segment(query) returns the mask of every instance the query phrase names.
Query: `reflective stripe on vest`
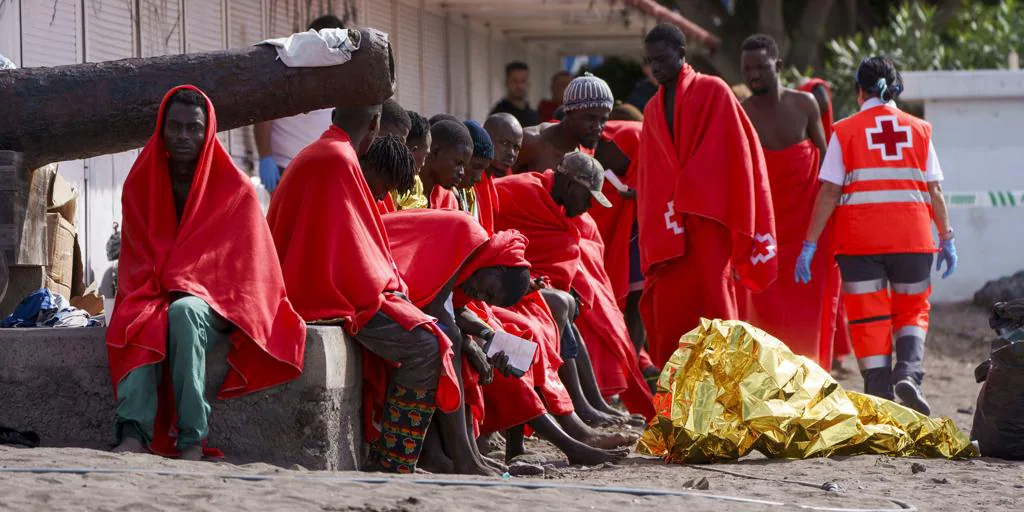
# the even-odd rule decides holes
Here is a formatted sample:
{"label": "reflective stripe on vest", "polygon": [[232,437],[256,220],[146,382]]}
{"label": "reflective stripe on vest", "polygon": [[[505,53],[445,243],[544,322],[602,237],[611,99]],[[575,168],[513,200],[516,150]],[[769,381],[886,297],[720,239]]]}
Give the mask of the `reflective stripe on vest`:
{"label": "reflective stripe on vest", "polygon": [[842,194],[839,205],[877,204],[882,203],[931,203],[930,195],[917,190],[879,190],[877,191],[867,191]]}

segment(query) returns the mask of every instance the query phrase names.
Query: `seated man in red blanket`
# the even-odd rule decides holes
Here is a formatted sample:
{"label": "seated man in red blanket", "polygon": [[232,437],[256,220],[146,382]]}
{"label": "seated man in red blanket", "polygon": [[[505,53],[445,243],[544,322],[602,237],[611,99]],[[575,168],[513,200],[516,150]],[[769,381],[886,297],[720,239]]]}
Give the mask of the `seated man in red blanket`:
{"label": "seated man in red blanket", "polygon": [[420,175],[424,188],[424,193],[428,199],[430,208],[458,209],[459,205],[454,189],[460,185],[473,154],[473,142],[468,130],[460,121],[442,120],[431,125],[431,146]]}
{"label": "seated man in red blanket", "polygon": [[[391,255],[380,214],[359,165],[358,155],[365,155],[376,137],[381,111],[379,105],[371,107],[336,107],[332,127],[318,140],[298,154],[279,186],[271,203],[268,219],[281,260],[285,281],[294,298],[297,311],[308,322],[339,322],[366,350],[397,366],[392,373],[385,399],[387,414],[381,424],[382,436],[371,447],[370,468],[405,473],[414,471],[421,451],[423,438],[436,408],[450,413],[461,406],[461,392],[452,361],[452,343],[432,319],[409,300],[406,286]],[[383,194],[387,187],[382,187],[373,193]]]}
{"label": "seated man in red blanket", "polygon": [[[585,214],[593,198],[606,206],[607,200],[601,192],[603,171],[599,163],[589,156],[576,152],[566,156],[556,170],[510,176],[496,181],[500,205],[497,227],[501,229],[520,229],[531,241],[526,252],[535,276],[546,278],[554,289],[576,294],[581,313],[576,325],[566,331],[579,338],[581,331],[575,328],[585,316],[590,333],[582,332],[583,343],[577,343],[582,358],[600,348],[607,375],[620,377],[615,388],[606,388],[614,394],[618,394],[630,409],[647,416],[653,413],[650,394],[638,368],[635,351],[629,341],[623,317],[616,305],[602,261],[603,246],[592,219]],[[575,384],[571,373],[577,368],[566,364],[561,373],[562,379],[570,389],[578,383],[592,382],[594,377],[583,372],[577,374]],[[585,399],[574,401],[577,411],[584,405],[602,403],[600,391],[596,399],[584,389]]]}
{"label": "seated man in red blanket", "polygon": [[[206,399],[206,353],[219,343],[231,343],[228,360],[231,369],[217,397],[230,398],[274,386],[297,377],[302,372],[305,343],[305,326],[286,296],[284,279],[271,234],[265,223],[253,187],[218,141],[215,110],[207,97],[194,86],[179,86],[168,92],[160,106],[154,132],[134,164],[124,184],[122,200],[124,230],[120,258],[120,278],[117,302],[106,335],[110,372],[117,399],[115,423],[119,451],[143,452],[146,448],[164,455],[179,453],[183,459],[198,460],[203,456],[202,444],[207,437],[211,408]],[[168,432],[177,431],[176,445]]]}
{"label": "seated man in red blanket", "polygon": [[[539,347],[534,364],[521,378],[511,377],[500,355],[496,357],[495,368],[502,371],[493,374],[477,342],[490,340],[496,331],[505,331],[533,341],[546,335],[546,343],[557,340],[554,333],[533,333],[530,328],[544,329],[522,315],[532,307],[545,308],[541,299],[523,299],[530,286],[529,265],[525,258],[526,238],[515,230],[503,231],[491,236],[472,218],[456,211],[420,210],[386,215],[384,219],[391,247],[400,271],[409,286],[410,298],[428,313],[438,318],[464,352],[474,372],[464,369],[467,415],[477,431],[490,432],[528,423],[541,435],[563,450],[573,464],[593,464],[621,459],[628,451],[590,447],[587,442],[612,447],[634,441],[632,437],[613,436],[584,438],[586,443],[570,437],[547,412],[545,401],[562,413],[564,404],[572,405],[567,398],[552,395],[549,387],[538,379],[554,378],[543,347]],[[481,456],[474,440],[475,434],[457,423],[447,425],[442,420],[440,431],[445,450],[436,449],[430,466],[440,472],[470,472],[474,465],[479,469],[473,473],[500,474],[505,471],[504,465]],[[433,429],[428,439],[436,439]],[[520,308],[519,303],[533,300]]]}
{"label": "seated man in red blanket", "polygon": [[747,321],[780,339],[795,353],[811,359],[827,370],[832,360],[831,352],[840,288],[839,270],[830,251],[824,249],[814,257],[812,272],[821,278],[808,284],[797,283],[794,271],[820,185],[818,178],[819,165],[825,153],[826,139],[817,102],[811,94],[787,88],[780,83],[779,73],[783,66],[778,46],[770,36],[758,34],[747,38],[742,45],[742,67],[745,81],[753,94],[742,105],[758,134],[765,158],[775,220],[779,271],[779,278],[760,293],[745,293]]}
{"label": "seated man in red blanket", "polygon": [[[492,238],[472,218],[459,211],[423,209],[398,212],[384,217],[389,243],[399,271],[409,286],[409,300],[437,319],[454,343],[456,369],[464,381],[465,407],[448,414],[435,415],[424,456],[427,469],[432,471],[499,476],[507,470],[503,464],[483,457],[476,448],[475,437],[467,427],[467,418],[475,431],[484,415],[480,383],[489,383],[492,378],[492,368],[482,349],[470,336],[464,336],[458,326],[456,313],[471,301],[494,306],[509,306],[518,302],[530,286],[529,266],[524,257],[525,237],[515,232],[507,232]],[[380,373],[371,368],[365,378],[370,388],[378,388],[377,396],[382,397],[382,388],[371,376]],[[493,363],[508,376],[507,358],[499,354]],[[382,403],[379,397],[372,402]]]}
{"label": "seated man in red blanket", "polygon": [[490,116],[483,125],[492,141],[494,148],[494,156],[486,171],[487,175],[493,178],[497,178],[509,175],[518,158],[519,153],[522,148],[524,135],[522,126],[515,117],[507,113],[497,113]]}

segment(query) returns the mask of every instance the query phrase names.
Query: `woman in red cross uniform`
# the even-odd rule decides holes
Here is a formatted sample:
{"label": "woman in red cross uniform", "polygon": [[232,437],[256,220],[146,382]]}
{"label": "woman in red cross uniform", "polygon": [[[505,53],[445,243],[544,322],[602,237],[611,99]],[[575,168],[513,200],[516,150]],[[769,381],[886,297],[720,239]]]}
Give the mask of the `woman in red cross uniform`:
{"label": "woman in red cross uniform", "polygon": [[[796,271],[796,280],[808,283],[811,278],[809,266],[822,231],[831,218],[836,235],[835,246],[823,249],[834,251],[842,276],[845,309],[849,320],[849,334],[868,394],[898,400],[921,413],[931,414],[922,392],[924,345],[929,319],[930,272],[934,254],[938,251],[937,271],[946,262],[945,279],[956,269],[957,257],[941,186],[942,171],[931,140],[930,124],[898,109],[895,100],[902,90],[902,78],[891,61],[877,56],[862,60],[855,76],[860,112],[836,123],[819,176],[821,186]],[[932,222],[939,231],[938,249],[933,239]]]}

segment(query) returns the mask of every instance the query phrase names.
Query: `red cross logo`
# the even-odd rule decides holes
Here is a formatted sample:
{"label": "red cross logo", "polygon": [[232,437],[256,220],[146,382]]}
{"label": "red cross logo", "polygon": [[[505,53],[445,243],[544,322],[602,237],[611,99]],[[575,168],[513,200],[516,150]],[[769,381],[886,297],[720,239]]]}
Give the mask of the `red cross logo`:
{"label": "red cross logo", "polygon": [[900,125],[895,115],[876,116],[876,127],[866,129],[866,133],[869,149],[881,151],[882,160],[889,161],[903,160],[903,149],[912,147],[911,127]]}
{"label": "red cross logo", "polygon": [[752,264],[756,265],[761,263],[765,263],[777,256],[777,243],[771,233],[764,234],[755,234],[753,238],[753,249],[751,257]]}
{"label": "red cross logo", "polygon": [[666,229],[672,231],[674,235],[679,235],[683,233],[684,229],[682,225],[682,215],[674,211],[674,201],[669,201],[667,204],[667,209],[664,214],[664,218],[666,226]]}

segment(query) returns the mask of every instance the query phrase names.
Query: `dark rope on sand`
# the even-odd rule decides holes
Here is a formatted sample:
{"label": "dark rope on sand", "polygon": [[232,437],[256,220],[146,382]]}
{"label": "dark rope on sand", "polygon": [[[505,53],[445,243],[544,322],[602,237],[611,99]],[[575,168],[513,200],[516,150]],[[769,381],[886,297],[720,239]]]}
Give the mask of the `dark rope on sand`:
{"label": "dark rope on sand", "polygon": [[[137,468],[115,469],[79,467],[62,468],[58,467],[12,467],[0,469],[0,473],[64,474],[81,475],[92,473],[99,474],[141,474],[163,476],[193,476],[252,481],[294,480],[299,481],[340,482],[375,484],[402,483],[424,485],[485,487],[491,488],[506,487],[533,490],[587,491],[591,492],[624,494],[643,497],[678,497],[699,498],[739,503],[820,511],[839,512],[890,512],[896,510],[908,510],[916,512],[916,508],[902,501],[884,497],[876,497],[895,504],[900,508],[875,509],[820,507],[691,491],[563,484],[528,481],[490,481],[385,477],[330,475],[271,475],[199,472],[163,469],[147,469]],[[739,477],[785,483],[795,483],[821,489],[822,486],[804,482],[767,479],[718,469],[714,470]],[[690,466],[700,469],[712,469],[698,466]]]}

